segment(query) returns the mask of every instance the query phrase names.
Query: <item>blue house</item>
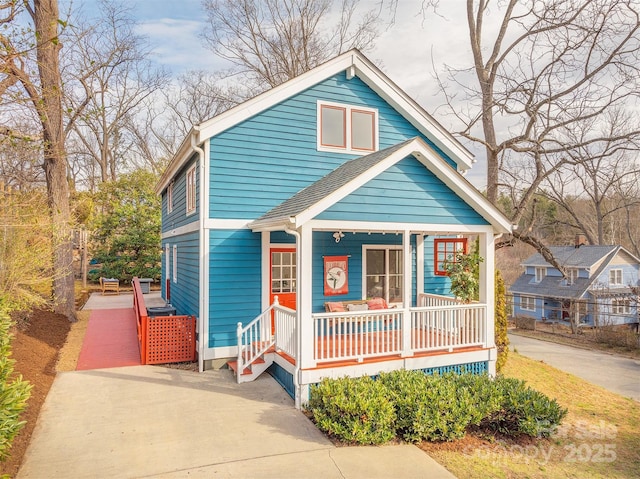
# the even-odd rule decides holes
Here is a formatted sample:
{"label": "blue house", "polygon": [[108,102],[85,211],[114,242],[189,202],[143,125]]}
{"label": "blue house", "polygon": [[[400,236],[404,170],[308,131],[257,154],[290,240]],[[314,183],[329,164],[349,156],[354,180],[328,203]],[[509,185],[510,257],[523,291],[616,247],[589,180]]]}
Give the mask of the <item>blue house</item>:
{"label": "blue house", "polygon": [[524,272],[510,288],[513,298],[513,315],[530,317],[540,320],[567,321],[579,324],[594,326],[613,325],[638,322],[637,296],[632,289],[639,285],[640,260],[620,246],[592,246],[583,244],[583,240],[578,235],[574,246],[550,247],[552,254],[566,270],[566,277],[537,253],[523,261]]}
{"label": "blue house", "polygon": [[[298,406],[306,401],[310,385],[326,377],[371,375],[396,369],[495,371],[494,316],[494,240],[511,229],[510,222],[462,176],[473,164],[472,154],[357,50],[351,50],[310,71],[192,128],[156,187],[162,198],[163,294],[180,313],[197,316],[199,370],[230,362],[240,381],[250,380],[268,368],[295,399]],[[480,302],[465,305],[451,297],[442,262],[477,238],[482,258]]]}

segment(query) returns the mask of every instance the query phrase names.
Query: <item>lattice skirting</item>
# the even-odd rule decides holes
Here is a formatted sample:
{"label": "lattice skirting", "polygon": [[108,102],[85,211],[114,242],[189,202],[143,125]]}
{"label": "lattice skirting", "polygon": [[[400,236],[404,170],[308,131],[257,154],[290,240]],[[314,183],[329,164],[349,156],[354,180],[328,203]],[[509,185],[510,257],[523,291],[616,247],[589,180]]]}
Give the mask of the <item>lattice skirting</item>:
{"label": "lattice skirting", "polygon": [[195,345],[195,318],[191,316],[157,316],[148,318],[147,327],[147,360],[146,364],[158,364],[180,362],[194,361],[196,356]]}

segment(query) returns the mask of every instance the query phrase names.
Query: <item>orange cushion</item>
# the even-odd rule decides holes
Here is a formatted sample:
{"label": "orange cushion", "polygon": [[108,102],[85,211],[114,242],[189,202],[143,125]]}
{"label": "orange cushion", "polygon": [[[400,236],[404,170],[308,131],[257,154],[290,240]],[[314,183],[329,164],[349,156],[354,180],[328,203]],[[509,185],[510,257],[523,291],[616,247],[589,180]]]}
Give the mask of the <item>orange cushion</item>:
{"label": "orange cushion", "polygon": [[328,308],[329,308],[329,312],[345,312],[345,308],[343,303],[341,302],[327,302]]}
{"label": "orange cushion", "polygon": [[388,309],[388,306],[385,299],[380,297],[376,297],[371,299],[367,302],[369,310]]}

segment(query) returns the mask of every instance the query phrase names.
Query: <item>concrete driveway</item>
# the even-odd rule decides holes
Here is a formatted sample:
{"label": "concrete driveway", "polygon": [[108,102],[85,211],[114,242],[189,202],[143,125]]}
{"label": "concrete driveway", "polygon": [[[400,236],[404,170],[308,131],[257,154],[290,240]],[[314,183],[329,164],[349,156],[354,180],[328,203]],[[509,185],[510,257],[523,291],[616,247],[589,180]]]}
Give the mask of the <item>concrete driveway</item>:
{"label": "concrete driveway", "polygon": [[325,479],[386,478],[398,477],[411,478],[452,479],[453,475],[414,445],[393,445],[378,447],[336,447],[299,411],[293,407],[293,401],[271,377],[264,375],[253,382],[238,385],[229,370],[207,371],[202,373],[150,366],[127,367],[59,373],[41,411],[35,431],[17,478],[213,478],[281,478],[297,477]]}
{"label": "concrete driveway", "polygon": [[603,387],[615,393],[640,401],[640,361],[602,352],[573,347],[536,339],[520,336],[516,334],[509,334],[510,350],[516,349],[518,353],[536,360],[540,360],[554,367],[572,374],[592,383]]}

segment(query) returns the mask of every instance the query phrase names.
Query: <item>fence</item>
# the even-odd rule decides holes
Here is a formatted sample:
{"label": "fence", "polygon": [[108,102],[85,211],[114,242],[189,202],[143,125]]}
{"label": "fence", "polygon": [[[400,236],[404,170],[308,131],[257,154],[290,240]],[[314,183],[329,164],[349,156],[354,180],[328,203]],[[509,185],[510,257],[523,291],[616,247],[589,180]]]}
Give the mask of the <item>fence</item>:
{"label": "fence", "polygon": [[196,324],[195,317],[183,315],[149,317],[147,311],[139,279],[134,277],[132,282],[133,288],[134,310],[136,315],[138,339],[141,359],[142,364],[159,364],[194,361],[196,357],[195,339],[196,335]]}

